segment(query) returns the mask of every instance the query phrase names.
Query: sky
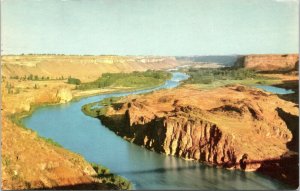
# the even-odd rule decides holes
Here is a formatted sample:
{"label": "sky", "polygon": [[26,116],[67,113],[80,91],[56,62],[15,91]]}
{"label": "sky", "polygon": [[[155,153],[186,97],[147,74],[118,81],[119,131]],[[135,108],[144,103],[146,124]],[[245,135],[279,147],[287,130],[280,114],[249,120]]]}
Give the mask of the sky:
{"label": "sky", "polygon": [[27,54],[31,53],[40,54],[50,54],[129,55],[161,55],[168,56],[211,55],[242,54],[283,53],[299,53],[299,4],[298,0],[1,0],[1,54]]}

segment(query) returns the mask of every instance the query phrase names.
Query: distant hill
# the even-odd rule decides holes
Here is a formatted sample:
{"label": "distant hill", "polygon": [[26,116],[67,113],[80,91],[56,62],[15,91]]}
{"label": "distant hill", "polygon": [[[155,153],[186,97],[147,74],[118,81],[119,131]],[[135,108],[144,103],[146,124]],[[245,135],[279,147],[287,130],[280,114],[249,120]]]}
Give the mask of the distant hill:
{"label": "distant hill", "polygon": [[237,60],[237,59],[241,57],[240,55],[211,55],[209,56],[187,56],[177,57],[175,58],[179,61],[197,62],[205,62],[218,63],[222,65],[229,66],[233,66]]}
{"label": "distant hill", "polygon": [[174,57],[145,56],[91,56],[69,55],[9,55],[1,57],[1,75],[7,77],[12,77],[16,76],[20,77],[32,75],[42,77],[58,78],[62,76],[66,77],[70,76],[78,78],[85,81],[92,81],[98,78],[103,73],[116,73],[121,72],[144,71],[151,69],[155,70],[176,68],[179,64]]}

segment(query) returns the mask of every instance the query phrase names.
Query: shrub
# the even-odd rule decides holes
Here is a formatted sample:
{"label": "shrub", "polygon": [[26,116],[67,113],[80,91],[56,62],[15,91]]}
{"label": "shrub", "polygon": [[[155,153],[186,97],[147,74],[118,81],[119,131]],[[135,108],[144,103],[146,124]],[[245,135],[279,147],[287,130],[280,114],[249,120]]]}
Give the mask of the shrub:
{"label": "shrub", "polygon": [[19,76],[15,75],[17,76],[11,76],[10,79],[19,79]]}
{"label": "shrub", "polygon": [[91,164],[93,168],[96,172],[97,173],[97,177],[101,179],[103,183],[112,184],[116,185],[118,187],[123,190],[126,190],[131,188],[131,182],[124,178],[120,176],[116,175],[112,173],[109,172],[111,171],[107,168],[103,166],[98,164],[93,163]]}
{"label": "shrub", "polygon": [[27,78],[27,80],[33,80],[33,75],[31,73]]}
{"label": "shrub", "polygon": [[71,84],[80,85],[81,83],[81,81],[79,79],[75,78],[69,77],[67,83]]}
{"label": "shrub", "polygon": [[58,147],[62,147],[60,144],[53,140],[54,139],[49,138],[39,137],[45,140],[46,142],[50,144]]}
{"label": "shrub", "polygon": [[15,94],[19,94],[20,92],[20,88],[16,88],[16,90]]}

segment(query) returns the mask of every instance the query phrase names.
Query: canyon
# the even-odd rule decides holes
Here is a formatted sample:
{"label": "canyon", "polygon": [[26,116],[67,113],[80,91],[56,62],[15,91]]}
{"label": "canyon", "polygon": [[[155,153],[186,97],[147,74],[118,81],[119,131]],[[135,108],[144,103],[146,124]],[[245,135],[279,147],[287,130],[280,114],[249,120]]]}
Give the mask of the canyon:
{"label": "canyon", "polygon": [[[151,150],[188,159],[233,169],[257,170],[273,176],[293,185],[297,185],[295,170],[297,163],[298,152],[296,148],[298,141],[293,132],[299,116],[297,104],[275,95],[242,86],[223,87],[207,91],[200,90],[191,86],[186,86],[173,90],[165,90],[143,96],[130,96],[122,100],[108,109],[107,115],[99,117],[107,126],[126,139]],[[91,81],[97,79],[102,73],[111,72],[120,72],[143,71],[150,69],[168,69],[176,67],[187,63],[176,61],[174,57],[124,56],[80,56],[50,55],[28,55],[10,56],[1,56],[1,66],[2,82],[1,86],[2,100],[1,110],[2,122],[2,164],[2,189],[73,188],[79,188],[102,189],[113,189],[95,177],[96,172],[84,158],[65,149],[54,145],[39,137],[36,132],[27,129],[15,121],[14,117],[29,114],[37,107],[43,105],[65,103],[82,96],[86,96],[123,90],[110,88],[85,91],[75,90],[75,86],[57,78],[70,76],[78,78],[83,81]],[[247,58],[242,66],[248,68],[255,68],[260,71],[257,63],[263,63],[270,58],[280,58],[276,65],[286,61],[288,68],[296,68],[296,61],[294,56],[264,56],[259,57],[255,56],[251,62]],[[10,79],[16,76],[29,76],[29,74],[50,77],[50,80],[30,80]],[[297,77],[289,75],[275,74],[286,80],[296,79]],[[263,66],[262,71],[278,67]],[[11,92],[6,91],[8,83],[12,87]]]}

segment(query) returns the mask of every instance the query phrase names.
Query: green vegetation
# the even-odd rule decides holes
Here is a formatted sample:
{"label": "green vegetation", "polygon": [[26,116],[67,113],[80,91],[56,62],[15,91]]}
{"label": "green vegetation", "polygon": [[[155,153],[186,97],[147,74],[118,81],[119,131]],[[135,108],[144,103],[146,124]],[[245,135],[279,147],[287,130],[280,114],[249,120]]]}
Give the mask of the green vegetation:
{"label": "green vegetation", "polygon": [[12,84],[8,82],[7,81],[5,87],[7,90],[8,95],[9,94],[13,94],[13,88],[14,88],[13,84]]}
{"label": "green vegetation", "polygon": [[[46,138],[39,135],[34,131],[25,127],[21,120],[24,116],[25,117],[27,112],[21,112],[23,113],[13,114],[9,116],[9,117],[12,122],[18,126],[23,128],[32,132],[35,132],[37,136],[37,139],[42,139],[46,142],[50,144],[58,147],[63,147],[58,143],[54,141],[54,140],[50,138]],[[27,113],[30,115],[32,113],[33,109],[32,109]]]}
{"label": "green vegetation", "polygon": [[98,164],[92,163],[92,166],[97,173],[97,177],[101,179],[103,183],[115,185],[122,190],[128,190],[132,188],[131,182],[124,178],[120,176],[116,175],[112,173],[109,172],[111,171],[107,168],[103,166]]}
{"label": "green vegetation", "polygon": [[9,115],[8,117],[10,121],[13,121],[11,122],[17,125],[17,126],[34,133],[37,135],[36,139],[42,139],[46,142],[50,144],[59,147],[63,147],[58,143],[53,140],[53,139],[40,136],[37,132],[31,129],[25,127],[22,121],[22,118],[32,115],[33,111],[34,111],[39,107],[46,107],[50,105],[54,105],[55,104],[46,103],[42,105],[37,104],[31,105],[30,109],[29,111],[25,111]]}
{"label": "green vegetation", "polygon": [[[16,75],[14,76],[10,76],[10,79],[15,79],[24,81],[28,80],[35,81],[42,81],[53,80],[55,79],[50,79],[50,77],[48,76],[42,76],[34,75],[30,74],[28,77],[27,75],[21,76]],[[60,80],[64,79],[63,76],[62,77],[56,78],[56,80]]]}
{"label": "green vegetation", "polygon": [[219,68],[215,69],[209,68],[196,69],[190,68],[186,73],[191,76],[190,77],[189,79],[185,81],[185,83],[192,84],[196,84],[202,87],[203,88],[212,88],[226,85],[231,84],[241,84],[245,85],[262,84],[272,84],[277,83],[281,80],[277,80],[273,78],[267,77],[264,76],[252,70],[246,69],[236,69],[228,67],[229,68]]}
{"label": "green vegetation", "polygon": [[96,80],[92,82],[87,83],[83,83],[78,86],[77,85],[77,89],[82,90],[111,87],[124,87],[139,88],[143,88],[156,86],[166,82],[164,81],[171,78],[171,74],[167,72],[163,71],[157,71],[149,70],[145,72],[141,72],[123,73],[106,73],[102,74],[102,76]]}
{"label": "green vegetation", "polygon": [[70,76],[67,81],[67,83],[71,84],[80,85],[81,83],[81,81],[79,79],[75,78],[73,78]]}
{"label": "green vegetation", "polygon": [[189,83],[199,83],[208,84],[214,82],[212,81],[221,80],[241,80],[253,78],[257,78],[258,77],[256,73],[255,72],[251,70],[241,69],[231,69],[227,68],[215,69],[205,68],[203,69],[190,69],[189,68],[188,73],[191,77],[186,81]]}
{"label": "green vegetation", "polygon": [[19,76],[11,76],[10,79],[19,79]]}
{"label": "green vegetation", "polygon": [[2,159],[2,165],[5,166],[9,166],[11,163],[11,161],[9,157],[8,156],[4,156]]}
{"label": "green vegetation", "polygon": [[[24,124],[23,124],[21,119],[27,115],[25,114],[29,114],[30,115],[32,113],[33,109],[31,109],[28,113],[26,112],[19,113],[17,114],[13,114],[9,116],[9,118],[12,122],[18,126],[23,128],[32,132],[35,132],[37,136],[37,139],[42,139],[46,142],[50,144],[58,147],[63,147],[58,143],[54,141],[54,140],[50,138],[46,138],[39,135],[34,131],[25,127]],[[36,108],[35,106],[34,108]]]}
{"label": "green vegetation", "polygon": [[105,106],[109,106],[115,103],[121,99],[123,97],[109,97],[111,98],[106,98],[98,102],[100,105]]}
{"label": "green vegetation", "polygon": [[82,106],[81,111],[82,109],[82,112],[89,116],[93,117],[97,117],[101,115],[105,115],[107,111],[107,106],[120,107],[121,107],[121,103],[115,103],[123,97],[110,97],[112,98],[107,98],[100,101],[87,104]]}
{"label": "green vegetation", "polygon": [[62,145],[61,145],[52,139],[51,138],[47,138],[39,136],[39,138],[43,139],[45,141],[50,144],[58,147],[62,147]]}

